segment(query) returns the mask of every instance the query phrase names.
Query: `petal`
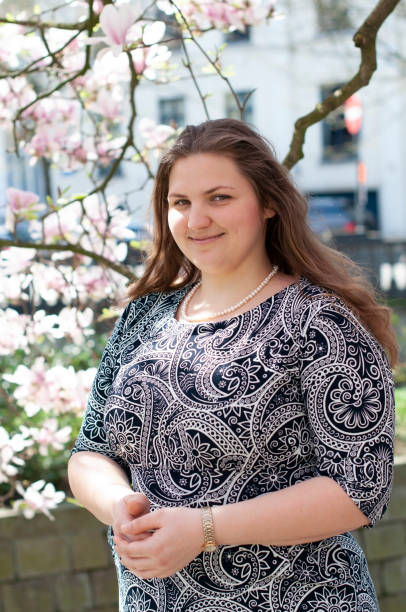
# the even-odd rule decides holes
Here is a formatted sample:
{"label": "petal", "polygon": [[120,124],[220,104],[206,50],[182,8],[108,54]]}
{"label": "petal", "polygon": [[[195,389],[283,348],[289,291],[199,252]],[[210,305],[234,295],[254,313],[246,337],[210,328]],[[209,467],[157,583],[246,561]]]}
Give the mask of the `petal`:
{"label": "petal", "polygon": [[155,44],[159,42],[162,38],[164,36],[166,27],[164,22],[158,21],[152,24],[148,24],[145,28],[143,35],[143,40],[144,44],[149,45]]}

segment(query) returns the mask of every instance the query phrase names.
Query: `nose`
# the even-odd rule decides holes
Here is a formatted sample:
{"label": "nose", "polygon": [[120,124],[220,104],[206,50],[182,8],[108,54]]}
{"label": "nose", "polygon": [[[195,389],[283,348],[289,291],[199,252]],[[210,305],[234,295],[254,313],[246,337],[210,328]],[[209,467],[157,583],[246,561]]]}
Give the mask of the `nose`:
{"label": "nose", "polygon": [[204,205],[197,203],[191,203],[188,213],[188,229],[192,230],[203,229],[210,225],[210,218]]}

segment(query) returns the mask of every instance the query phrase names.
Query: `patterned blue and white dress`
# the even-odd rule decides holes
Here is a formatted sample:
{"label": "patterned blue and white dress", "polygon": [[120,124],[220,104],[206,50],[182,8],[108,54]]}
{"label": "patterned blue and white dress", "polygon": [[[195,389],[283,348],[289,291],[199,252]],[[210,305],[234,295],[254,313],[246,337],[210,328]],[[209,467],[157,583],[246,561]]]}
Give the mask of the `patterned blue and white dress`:
{"label": "patterned blue and white dress", "polygon": [[[92,389],[85,418],[74,451],[96,451],[115,459],[127,472],[134,490],[144,492],[153,508],[234,503],[282,489],[321,474],[335,479],[373,524],[381,517],[389,501],[392,477],[394,420],[393,381],[386,355],[374,337],[357,320],[343,301],[302,278],[299,285],[292,284],[247,312],[222,322],[191,324],[176,321],[175,312],[186,290],[147,295],[128,304],[106,346]],[[317,542],[288,546],[221,546],[215,553],[200,553],[186,568],[167,579],[141,580],[121,565],[113,549],[118,573],[121,612],[322,612],[376,612],[379,608],[363,552],[349,532]]]}

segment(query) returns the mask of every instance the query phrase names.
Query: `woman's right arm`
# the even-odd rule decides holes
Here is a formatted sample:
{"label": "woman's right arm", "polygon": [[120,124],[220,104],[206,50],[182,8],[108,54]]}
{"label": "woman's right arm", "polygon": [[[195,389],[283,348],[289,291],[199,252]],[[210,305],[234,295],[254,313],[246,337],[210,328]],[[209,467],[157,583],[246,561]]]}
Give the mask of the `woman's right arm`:
{"label": "woman's right arm", "polygon": [[[78,501],[98,519],[108,525],[112,525],[116,534],[121,525],[149,510],[148,499],[142,493],[134,493],[125,470],[125,464],[120,465],[121,461],[110,448],[103,425],[105,407],[110,389],[121,363],[122,353],[121,340],[135,318],[135,304],[130,302],[117,322],[104,350],[88,400],[86,413],[68,465],[68,476],[71,489]],[[145,304],[141,300],[138,306],[137,316],[141,316]]]}
{"label": "woman's right arm", "polygon": [[99,453],[83,451],[72,454],[68,466],[68,478],[71,489],[76,499],[99,520],[107,525],[113,525],[117,512],[117,508],[123,498],[129,495],[134,495],[126,474],[116,462],[108,457]]}

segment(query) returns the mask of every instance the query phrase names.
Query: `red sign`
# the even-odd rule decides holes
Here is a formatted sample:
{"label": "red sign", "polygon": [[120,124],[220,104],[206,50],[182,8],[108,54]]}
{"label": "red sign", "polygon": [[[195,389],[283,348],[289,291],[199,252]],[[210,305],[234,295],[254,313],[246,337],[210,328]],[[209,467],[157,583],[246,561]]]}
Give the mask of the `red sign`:
{"label": "red sign", "polygon": [[360,97],[356,94],[354,94],[345,101],[344,106],[344,116],[345,126],[348,132],[353,135],[357,134],[360,130],[362,121],[362,105]]}

